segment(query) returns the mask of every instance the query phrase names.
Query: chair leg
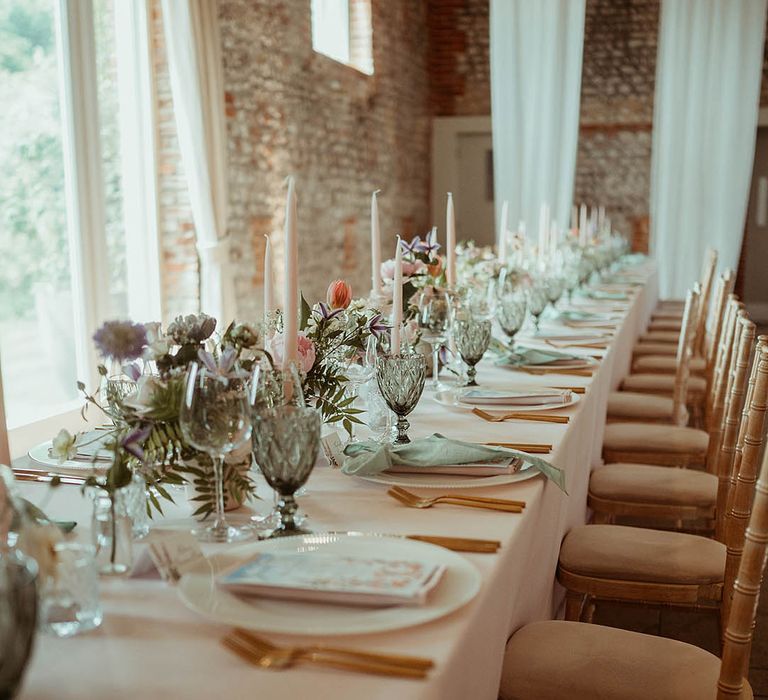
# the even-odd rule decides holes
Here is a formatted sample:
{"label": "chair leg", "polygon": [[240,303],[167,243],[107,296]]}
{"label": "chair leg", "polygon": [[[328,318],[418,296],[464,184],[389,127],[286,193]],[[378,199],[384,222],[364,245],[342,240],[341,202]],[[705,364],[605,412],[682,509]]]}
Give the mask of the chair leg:
{"label": "chair leg", "polygon": [[585,596],[579,593],[571,591],[567,591],[566,595],[565,616],[565,621],[580,621],[583,604],[584,604]]}
{"label": "chair leg", "polygon": [[583,608],[581,615],[581,621],[587,623],[593,623],[593,619],[595,611],[596,606],[593,598],[587,596]]}

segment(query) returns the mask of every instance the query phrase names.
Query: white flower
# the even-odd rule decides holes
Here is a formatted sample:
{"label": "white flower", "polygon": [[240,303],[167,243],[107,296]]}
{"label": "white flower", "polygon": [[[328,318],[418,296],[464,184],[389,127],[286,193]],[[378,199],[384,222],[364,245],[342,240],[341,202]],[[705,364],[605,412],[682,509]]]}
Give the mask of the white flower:
{"label": "white flower", "polygon": [[169,353],[171,346],[171,340],[163,333],[160,322],[151,322],[145,324],[147,339],[147,344],[144,350],[143,358],[146,360],[151,360],[155,361]]}
{"label": "white flower", "polygon": [[61,429],[57,435],[52,439],[51,456],[57,459],[58,463],[60,464],[75,457],[77,452],[76,444],[76,437],[71,434],[65,429]]}

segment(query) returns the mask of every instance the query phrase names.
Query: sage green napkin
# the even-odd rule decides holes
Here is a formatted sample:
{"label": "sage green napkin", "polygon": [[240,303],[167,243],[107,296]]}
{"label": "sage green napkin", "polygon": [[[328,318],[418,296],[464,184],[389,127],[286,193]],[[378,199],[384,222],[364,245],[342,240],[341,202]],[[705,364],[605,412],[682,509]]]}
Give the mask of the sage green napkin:
{"label": "sage green napkin", "polygon": [[445,465],[452,465],[495,462],[509,462],[515,458],[519,458],[526,464],[543,474],[567,494],[565,486],[565,473],[559,468],[537,457],[518,451],[505,448],[481,445],[446,438],[442,435],[436,433],[426,438],[417,439],[405,445],[384,444],[370,441],[366,442],[348,444],[344,450],[345,458],[341,471],[349,475],[366,476],[376,475],[396,465],[418,468]]}
{"label": "sage green napkin", "polygon": [[515,347],[514,352],[508,352],[506,356],[501,357],[497,364],[507,366],[538,366],[547,365],[565,360],[578,360],[583,359],[570,354],[547,350],[521,347]]}
{"label": "sage green napkin", "polygon": [[587,297],[598,300],[606,300],[625,301],[629,299],[629,296],[623,292],[611,292],[603,290],[590,290],[586,295]]}

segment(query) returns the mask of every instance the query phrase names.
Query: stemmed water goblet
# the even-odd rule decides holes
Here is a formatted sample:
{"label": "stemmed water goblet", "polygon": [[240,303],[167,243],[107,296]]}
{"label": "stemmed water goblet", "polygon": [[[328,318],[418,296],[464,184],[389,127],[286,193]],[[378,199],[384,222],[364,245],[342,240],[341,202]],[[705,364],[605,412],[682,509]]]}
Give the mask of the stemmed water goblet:
{"label": "stemmed water goblet", "polygon": [[499,294],[497,313],[497,317],[500,327],[507,337],[510,350],[514,350],[514,337],[520,329],[525,321],[527,310],[527,299],[525,290],[522,288],[504,290]]}
{"label": "stemmed water goblet", "polygon": [[553,270],[548,273],[545,279],[545,291],[547,299],[552,306],[553,310],[556,310],[556,305],[563,293],[565,282],[563,278],[557,271]]}
{"label": "stemmed water goblet", "polygon": [[476,366],[490,345],[492,330],[492,321],[488,318],[478,317],[473,311],[472,307],[462,305],[455,309],[452,325],[452,335],[458,351],[467,368],[467,377],[466,386],[477,386],[476,375]]}
{"label": "stemmed water goblet", "polygon": [[254,456],[267,482],[278,494],[277,509],[277,524],[268,537],[276,537],[306,533],[296,518],[297,504],[295,498],[296,493],[306,482],[316,462],[319,450],[321,422],[319,413],[311,408],[292,405],[284,405],[262,411],[253,418],[253,446]]}
{"label": "stemmed water goblet", "polygon": [[179,419],[181,431],[187,443],[210,456],[213,464],[215,495],[215,515],[213,525],[192,532],[199,540],[210,542],[231,542],[246,539],[253,535],[251,528],[235,527],[227,522],[224,512],[224,456],[247,443],[251,435],[251,425],[246,387],[241,377],[211,371],[195,362],[189,366]]}
{"label": "stemmed water goblet", "polygon": [[546,287],[541,280],[535,280],[527,290],[527,298],[528,310],[533,318],[536,334],[539,330],[540,317],[549,302],[546,291]]}
{"label": "stemmed water goblet", "polygon": [[429,289],[421,293],[418,300],[418,325],[421,331],[421,338],[431,346],[432,354],[432,377],[431,388],[437,392],[441,387],[439,379],[440,366],[439,359],[439,351],[442,344],[446,342],[450,327],[450,317],[451,309],[449,299],[446,293],[435,289]]}
{"label": "stemmed water goblet", "polygon": [[378,386],[382,396],[389,407],[397,416],[397,435],[394,441],[395,445],[410,443],[407,431],[410,425],[406,418],[416,406],[423,392],[426,378],[426,357],[422,354],[414,353],[402,355],[391,355],[379,358],[376,368],[376,377]]}

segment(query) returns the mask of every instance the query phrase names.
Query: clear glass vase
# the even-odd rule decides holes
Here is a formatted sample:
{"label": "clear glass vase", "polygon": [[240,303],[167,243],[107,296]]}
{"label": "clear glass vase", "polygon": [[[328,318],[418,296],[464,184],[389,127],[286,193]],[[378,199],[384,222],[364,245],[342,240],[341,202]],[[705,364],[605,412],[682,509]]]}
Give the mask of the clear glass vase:
{"label": "clear glass vase", "polygon": [[112,497],[100,493],[95,497],[92,521],[92,533],[97,569],[101,575],[124,575],[130,572],[133,561],[132,541],[133,535],[133,523],[126,507],[126,499],[119,492]]}

